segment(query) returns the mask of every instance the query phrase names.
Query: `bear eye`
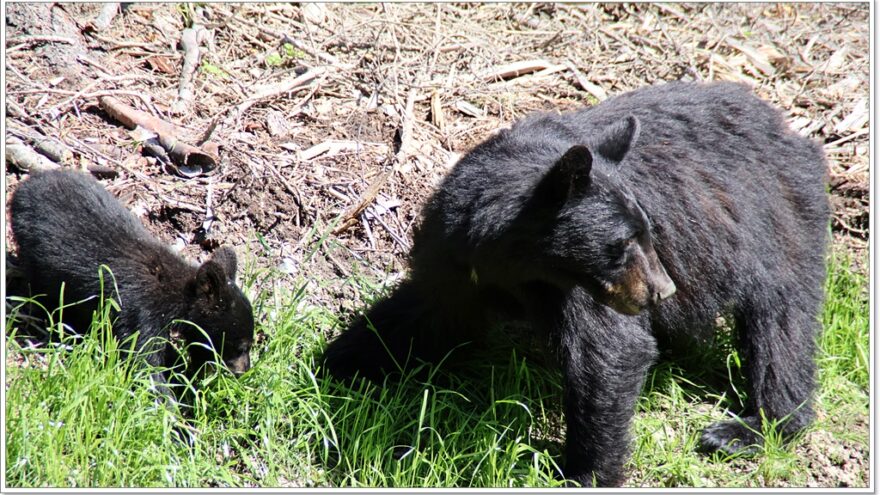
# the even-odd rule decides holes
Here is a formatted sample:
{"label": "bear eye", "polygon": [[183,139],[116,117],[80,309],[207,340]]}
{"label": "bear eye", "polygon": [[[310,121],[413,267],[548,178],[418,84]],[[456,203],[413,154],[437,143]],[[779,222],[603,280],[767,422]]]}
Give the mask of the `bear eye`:
{"label": "bear eye", "polygon": [[625,260],[629,247],[631,244],[631,239],[625,239],[606,246],[606,254],[613,264],[618,265],[622,265]]}
{"label": "bear eye", "polygon": [[634,245],[638,242],[637,235],[629,237],[618,242],[619,249],[624,252],[630,249]]}

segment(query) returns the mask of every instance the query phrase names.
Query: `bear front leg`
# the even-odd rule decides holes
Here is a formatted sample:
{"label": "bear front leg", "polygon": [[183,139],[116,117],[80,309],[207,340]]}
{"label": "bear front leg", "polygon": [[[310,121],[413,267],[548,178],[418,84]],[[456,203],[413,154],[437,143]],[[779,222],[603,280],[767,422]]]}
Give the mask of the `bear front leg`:
{"label": "bear front leg", "polygon": [[183,385],[170,371],[177,361],[178,355],[171,344],[164,339],[156,337],[150,340],[141,348],[141,352],[145,354],[145,360],[147,365],[153,369],[150,376],[153,387],[162,400],[168,403],[178,403],[182,392]]}
{"label": "bear front leg", "polygon": [[575,289],[565,301],[557,323],[564,378],[564,399],[567,427],[565,477],[586,486],[620,486],[624,479],[623,466],[629,455],[630,427],[637,399],[645,380],[647,372],[657,355],[656,341],[650,334],[646,316],[624,316],[596,302],[581,289]]}

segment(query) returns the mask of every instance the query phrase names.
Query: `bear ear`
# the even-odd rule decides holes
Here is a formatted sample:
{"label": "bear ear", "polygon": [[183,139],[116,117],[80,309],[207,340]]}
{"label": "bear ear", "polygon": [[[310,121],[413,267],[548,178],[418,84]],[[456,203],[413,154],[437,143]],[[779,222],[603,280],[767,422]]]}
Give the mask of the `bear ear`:
{"label": "bear ear", "polygon": [[607,128],[600,137],[598,144],[595,148],[598,153],[608,160],[614,163],[620,162],[635,143],[639,134],[640,126],[638,119],[634,116],[630,115]]}
{"label": "bear ear", "polygon": [[590,174],[592,166],[592,154],[586,146],[580,145],[575,145],[568,150],[550,169],[541,180],[535,192],[536,199],[545,204],[561,205],[577,193],[585,191],[589,188],[591,181]]}
{"label": "bear ear", "polygon": [[236,275],[237,267],[237,259],[235,251],[229,246],[222,246],[212,254],[210,259],[220,265],[224,269],[226,276],[230,279],[234,280]]}
{"label": "bear ear", "polygon": [[223,266],[212,258],[202,264],[198,269],[195,280],[195,292],[198,297],[213,299],[217,299],[226,292],[227,280],[227,273]]}

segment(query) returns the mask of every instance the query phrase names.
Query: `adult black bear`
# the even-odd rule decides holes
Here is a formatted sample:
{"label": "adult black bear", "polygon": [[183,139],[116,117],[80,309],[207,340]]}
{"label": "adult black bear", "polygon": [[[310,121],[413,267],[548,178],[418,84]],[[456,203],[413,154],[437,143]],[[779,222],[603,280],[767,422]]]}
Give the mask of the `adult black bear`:
{"label": "adult black bear", "polygon": [[[250,302],[235,284],[236,256],[230,247],[221,248],[201,266],[193,266],[150,235],[143,225],[95,180],[86,174],[72,171],[54,171],[35,174],[20,185],[13,195],[11,209],[12,230],[18,246],[18,261],[34,295],[48,295],[50,310],[58,307],[63,283],[63,303],[86,301],[64,309],[64,322],[80,332],[88,330],[101,294],[99,271],[104,264],[112,273],[104,273],[104,295],[115,298],[121,307],[113,327],[114,335],[123,340],[138,331],[138,347],[147,354],[146,361],[155,366],[173,366],[178,355],[167,341],[177,331],[189,345],[190,360],[188,372],[193,372],[212,359],[215,347],[232,373],[240,374],[250,368],[249,353],[253,338],[254,322]],[[167,393],[165,375],[155,374],[162,390]],[[174,320],[186,320],[199,326],[207,335],[192,326]]]}
{"label": "adult black bear", "polygon": [[702,448],[731,452],[759,442],[760,414],[784,421],[784,435],[805,427],[812,419],[811,393],[814,388],[814,353],[822,299],[829,210],[825,189],[826,167],[820,146],[787,130],[780,113],[739,85],[670,83],[635,91],[573,113],[534,115],[487,139],[462,158],[428,202],[411,251],[411,276],[331,343],[325,354],[325,368],[336,377],[363,376],[374,379],[415,359],[433,360],[443,355],[457,343],[476,339],[488,326],[487,309],[499,304],[518,307],[536,328],[549,330],[564,371],[564,399],[567,424],[565,477],[587,484],[618,485],[624,480],[622,467],[628,455],[628,431],[638,395],[657,353],[657,341],[678,341],[714,332],[717,314],[733,315],[748,383],[748,403],[741,420],[715,423],[702,432]]}

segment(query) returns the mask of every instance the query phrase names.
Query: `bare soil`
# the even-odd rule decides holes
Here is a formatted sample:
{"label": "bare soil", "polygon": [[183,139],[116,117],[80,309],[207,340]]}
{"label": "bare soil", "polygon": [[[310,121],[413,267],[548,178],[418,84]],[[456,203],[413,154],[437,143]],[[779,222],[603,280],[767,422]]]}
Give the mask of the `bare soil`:
{"label": "bare soil", "polygon": [[[344,282],[355,270],[382,280],[401,273],[421,204],[461,154],[496,130],[533,111],[568,111],[644,85],[679,79],[741,81],[784,110],[793,129],[824,144],[828,160],[835,246],[856,253],[855,260],[867,271],[869,147],[869,4],[526,4],[209,4],[196,7],[179,4],[127,4],[105,28],[96,21],[104,5],[91,4],[6,4],[6,136],[31,145],[47,136],[57,139],[65,151],[60,165],[92,170],[159,236],[195,260],[224,243],[251,254],[259,267],[279,267],[315,283],[306,296],[316,304],[346,312],[360,305],[358,293]],[[156,157],[145,156],[142,136],[106,115],[97,99],[108,95],[182,128],[177,138],[189,144],[218,143],[219,166],[206,174],[184,178]],[[829,451],[859,469],[816,479],[819,486],[867,484],[867,451],[822,438],[810,442],[803,455],[815,456],[817,469],[830,474],[836,465]],[[179,44],[184,28],[197,28],[199,48],[191,101],[178,98],[185,56]],[[6,201],[28,171],[6,164]],[[311,82],[285,91],[284,84],[304,74],[318,74]],[[519,72],[504,69],[519,62]]]}

